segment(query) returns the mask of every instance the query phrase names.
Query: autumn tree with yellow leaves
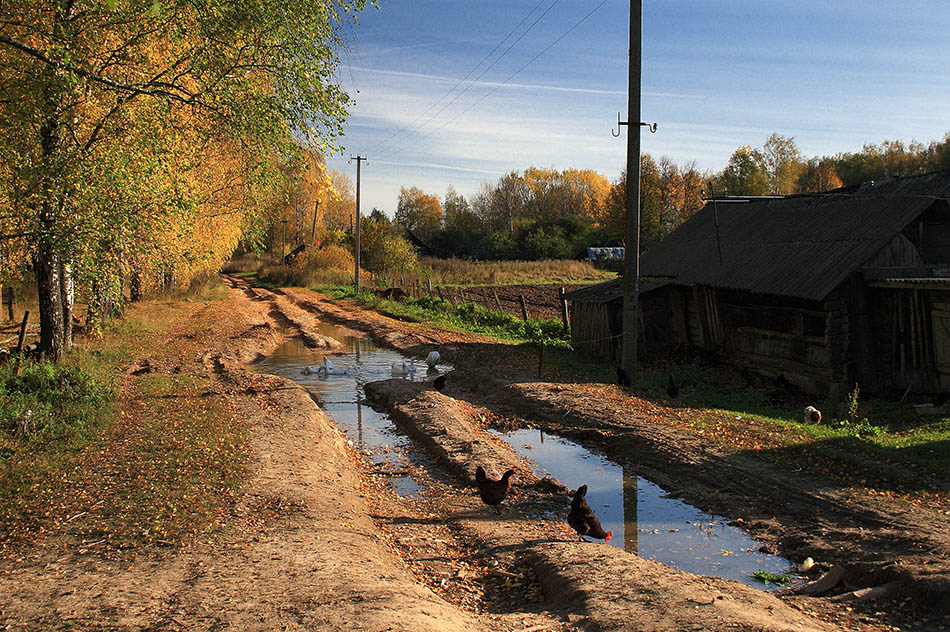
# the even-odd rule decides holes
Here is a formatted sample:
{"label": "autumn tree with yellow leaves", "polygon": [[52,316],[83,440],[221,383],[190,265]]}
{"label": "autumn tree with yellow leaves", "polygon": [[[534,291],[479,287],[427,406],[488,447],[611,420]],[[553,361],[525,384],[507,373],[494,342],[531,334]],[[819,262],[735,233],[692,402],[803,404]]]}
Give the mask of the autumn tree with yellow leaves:
{"label": "autumn tree with yellow leaves", "polygon": [[[191,269],[220,256],[254,218],[267,189],[279,176],[276,157],[293,153],[300,146],[324,147],[340,134],[349,99],[333,80],[341,29],[365,4],[364,0],[311,1],[307,0],[213,0],[199,4],[182,0],[11,0],[0,5],[0,123],[5,132],[0,141],[0,242],[27,242],[38,290],[42,350],[54,361],[69,347],[74,281],[92,293],[115,286],[129,269]],[[225,165],[211,163],[226,155]]]}

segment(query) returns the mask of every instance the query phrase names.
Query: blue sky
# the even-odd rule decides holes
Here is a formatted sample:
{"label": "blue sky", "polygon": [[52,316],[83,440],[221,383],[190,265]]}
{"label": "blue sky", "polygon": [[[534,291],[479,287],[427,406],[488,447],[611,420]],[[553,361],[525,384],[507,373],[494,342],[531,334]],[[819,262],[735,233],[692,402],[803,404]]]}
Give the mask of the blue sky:
{"label": "blue sky", "polygon": [[[625,139],[611,137],[619,113],[627,108],[628,0],[379,0],[380,9],[367,8],[347,33],[338,80],[356,100],[342,138],[344,153],[329,158],[328,166],[355,178],[355,163],[347,159],[360,153],[369,159],[362,165],[361,210],[368,213],[374,207],[393,215],[401,186],[416,186],[443,199],[449,185],[468,198],[509,171],[536,167],[594,169],[615,181],[625,163]],[[720,170],[738,145],[760,146],[773,131],[794,138],[805,157],[859,150],[864,143],[894,140],[930,142],[950,131],[950,0],[894,3],[890,1],[643,0],[642,119],[660,124],[657,134],[642,133],[642,152],[672,158],[678,165],[694,162],[700,170]]]}

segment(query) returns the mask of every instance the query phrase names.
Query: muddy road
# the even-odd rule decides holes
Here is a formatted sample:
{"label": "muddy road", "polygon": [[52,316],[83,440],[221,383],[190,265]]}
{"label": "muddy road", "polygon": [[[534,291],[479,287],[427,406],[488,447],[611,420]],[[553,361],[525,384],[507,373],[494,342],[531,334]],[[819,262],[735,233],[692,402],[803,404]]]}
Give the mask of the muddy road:
{"label": "muddy road", "polygon": [[[160,550],[121,562],[78,549],[67,537],[47,540],[0,565],[0,623],[10,629],[126,629],[553,630],[950,630],[946,607],[950,593],[950,518],[942,507],[929,508],[873,496],[800,472],[790,472],[753,455],[727,453],[711,441],[664,422],[664,406],[634,398],[614,386],[547,382],[531,378],[534,356],[474,336],[398,322],[359,309],[329,304],[312,292],[295,289],[267,291],[228,276],[231,297],[221,309],[219,324],[199,337],[171,334],[148,364],[169,371],[205,370],[252,430],[251,466],[228,532],[173,550]],[[514,449],[487,430],[492,425],[506,428],[528,426],[569,438],[640,472],[687,502],[738,522],[770,550],[796,563],[810,556],[819,563],[812,577],[836,565],[842,576],[823,596],[779,595],[733,581],[689,574],[599,542],[581,542],[563,523],[570,491],[558,481],[538,477]],[[397,494],[390,482],[392,472],[364,457],[302,387],[288,379],[258,373],[251,367],[286,339],[299,337],[309,349],[334,352],[340,341],[326,335],[321,322],[421,361],[434,348],[454,367],[441,393],[429,381],[383,380],[365,385],[367,398],[392,418],[420,455],[401,464],[420,485],[413,495]],[[481,504],[473,484],[474,467],[484,463],[499,471],[513,464],[519,470],[501,511]],[[861,589],[878,589],[884,596],[868,599]]]}

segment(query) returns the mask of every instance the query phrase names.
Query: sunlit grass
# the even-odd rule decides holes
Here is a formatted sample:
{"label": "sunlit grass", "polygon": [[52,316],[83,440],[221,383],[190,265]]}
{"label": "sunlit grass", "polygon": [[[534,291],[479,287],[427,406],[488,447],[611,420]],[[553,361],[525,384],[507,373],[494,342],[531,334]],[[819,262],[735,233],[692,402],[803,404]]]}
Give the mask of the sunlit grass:
{"label": "sunlit grass", "polygon": [[446,300],[426,296],[396,301],[381,298],[365,290],[355,297],[352,286],[325,286],[314,289],[334,300],[346,298],[354,299],[360,305],[396,319],[417,322],[432,322],[452,329],[490,336],[510,342],[543,342],[547,344],[565,343],[569,335],[565,330],[561,321],[557,319],[529,319],[525,321],[508,313],[489,310],[475,303],[462,303],[457,306]]}
{"label": "sunlit grass", "polygon": [[[235,417],[223,397],[216,394],[201,364],[195,364],[195,372],[150,370],[130,375],[126,370],[137,357],[172,358],[187,351],[161,344],[173,330],[187,337],[206,330],[212,320],[223,318],[226,305],[213,300],[221,296],[221,285],[211,282],[199,289],[198,301],[146,301],[135,306],[129,316],[108,325],[100,339],[84,339],[60,367],[42,370],[45,398],[64,400],[55,427],[32,427],[29,433],[6,427],[0,431],[0,550],[15,551],[17,546],[51,534],[68,534],[113,550],[158,543],[167,546],[215,527],[241,482],[249,438],[245,427]],[[0,417],[23,413],[0,395]],[[59,371],[80,371],[89,378],[79,382]],[[83,385],[81,397],[75,397],[77,382]],[[94,400],[88,395],[103,392]]]}
{"label": "sunlit grass", "polygon": [[[668,367],[644,369],[638,387],[645,395],[680,408],[678,419],[704,434],[742,450],[748,450],[809,467],[822,473],[893,491],[935,491],[933,481],[950,477],[950,419],[923,420],[909,407],[902,408],[898,403],[875,399],[862,400],[860,418],[849,419],[842,405],[799,394],[793,406],[789,400],[790,394],[775,388],[749,386],[735,371],[724,367],[708,367],[695,364],[685,364]],[[817,424],[804,421],[803,407],[811,403],[823,411],[822,423]],[[664,391],[671,373],[682,393],[677,400],[670,400]]]}

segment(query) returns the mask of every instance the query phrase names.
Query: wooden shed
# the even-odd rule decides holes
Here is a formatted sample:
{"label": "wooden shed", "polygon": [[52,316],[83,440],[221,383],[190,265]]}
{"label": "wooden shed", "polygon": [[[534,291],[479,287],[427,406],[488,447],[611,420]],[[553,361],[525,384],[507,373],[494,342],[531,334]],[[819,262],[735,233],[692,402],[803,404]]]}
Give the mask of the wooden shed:
{"label": "wooden shed", "polygon": [[[923,392],[950,391],[950,170],[923,175],[863,184],[822,193],[778,198],[733,198],[711,201],[665,240],[641,256],[641,345],[648,354],[662,353],[669,345],[690,345],[716,353],[729,362],[769,376],[781,376],[811,392],[841,397],[859,383],[864,393],[907,389]],[[582,353],[613,360],[619,347],[621,293],[619,279],[569,293],[573,334]],[[605,334],[613,340],[610,348],[583,342]]]}

